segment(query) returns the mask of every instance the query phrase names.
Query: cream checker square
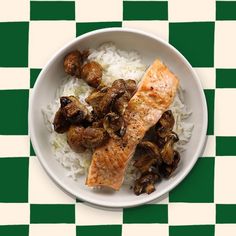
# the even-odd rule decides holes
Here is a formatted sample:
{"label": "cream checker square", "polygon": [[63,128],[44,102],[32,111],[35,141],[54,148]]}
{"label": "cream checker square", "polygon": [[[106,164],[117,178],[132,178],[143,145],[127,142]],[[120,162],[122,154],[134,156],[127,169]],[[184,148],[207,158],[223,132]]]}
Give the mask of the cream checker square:
{"label": "cream checker square", "polygon": [[154,34],[154,35],[159,37],[166,41],[168,41],[168,38],[169,26],[167,21],[123,21],[122,27],[132,28],[145,31],[145,32]]}
{"label": "cream checker square", "polygon": [[[0,151],[0,158],[3,157],[27,157],[29,156],[30,148],[30,140],[28,135],[0,135],[0,142],[1,146]],[[14,149],[13,147],[14,145]]]}
{"label": "cream checker square", "polygon": [[168,1],[169,17],[169,21],[174,22],[179,22],[204,21],[214,21],[215,19],[215,0],[170,0]]}
{"label": "cream checker square", "polygon": [[76,34],[76,29],[75,22],[71,21],[30,21],[29,48],[29,64],[30,68],[42,68],[48,61],[53,55],[55,53],[66,44],[70,41],[75,38]]}
{"label": "cream checker square", "polygon": [[92,206],[82,203],[77,203],[76,206],[76,224],[79,225],[95,225],[122,224],[123,218],[123,213],[122,209],[120,209],[108,210]]}
{"label": "cream checker square", "polygon": [[30,7],[30,1],[28,0],[1,0],[0,3],[0,21],[3,22],[26,21],[29,21]]}
{"label": "cream checker square", "polygon": [[236,30],[235,32],[236,26],[236,21],[216,21],[215,24],[215,67],[218,68],[232,68],[236,67],[236,62],[235,58],[236,52]]}
{"label": "cream checker square", "polygon": [[236,234],[236,224],[216,224],[215,227],[215,236],[235,236]]}
{"label": "cream checker square", "polygon": [[142,236],[146,235],[151,236],[159,236],[157,235],[163,236],[167,236],[169,235],[168,230],[168,225],[166,224],[123,224],[122,229],[122,236]]}
{"label": "cream checker square", "polygon": [[198,75],[201,82],[203,88],[206,89],[215,89],[215,69],[213,68],[194,68]]}
{"label": "cream checker square", "polygon": [[76,21],[79,22],[96,22],[117,21],[122,21],[123,0],[95,0],[97,1],[91,0],[77,0],[76,3]]}
{"label": "cream checker square", "polygon": [[234,157],[216,157],[215,160],[215,176],[214,180],[215,184],[214,189],[214,199],[215,203],[220,204],[235,204],[236,200],[236,191],[235,184],[236,174],[235,170],[236,162],[236,158]]}
{"label": "cream checker square", "polygon": [[236,110],[232,108],[232,106],[236,100],[236,89],[216,89],[215,92],[215,135],[218,136],[236,136],[236,125],[234,125],[236,120]]}
{"label": "cream checker square", "polygon": [[30,205],[27,203],[0,203],[0,224],[3,225],[10,225],[25,224],[29,224],[30,220]]}
{"label": "cream checker square", "polygon": [[30,224],[29,231],[29,235],[32,236],[43,236],[41,235],[50,236],[66,236],[75,236],[76,232],[76,226],[73,224]]}
{"label": "cream checker square", "polygon": [[63,192],[48,176],[36,157],[31,156],[29,160],[30,160],[29,167],[29,201],[30,203],[39,204],[52,204],[75,203],[75,199]]}
{"label": "cream checker square", "polygon": [[[193,225],[198,224],[196,225],[207,224],[214,224],[215,222],[215,204],[211,203],[170,203],[168,206],[168,223],[171,225]],[[203,212],[207,212],[207,214],[203,214]]]}

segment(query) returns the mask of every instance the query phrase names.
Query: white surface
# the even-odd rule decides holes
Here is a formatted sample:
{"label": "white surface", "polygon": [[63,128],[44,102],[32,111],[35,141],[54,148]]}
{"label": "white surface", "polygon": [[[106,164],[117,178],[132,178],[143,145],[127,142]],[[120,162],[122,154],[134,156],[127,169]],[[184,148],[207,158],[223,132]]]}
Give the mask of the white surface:
{"label": "white surface", "polygon": [[[128,207],[142,204],[153,200],[161,196],[169,191],[177,185],[189,172],[200,155],[205,142],[207,123],[207,111],[205,98],[200,81],[191,66],[179,52],[167,43],[150,34],[135,30],[116,28],[110,28],[91,32],[77,38],[68,44],[63,48],[52,58],[41,72],[37,80],[30,100],[29,119],[29,124],[31,137],[34,149],[42,164],[48,173],[55,181],[58,184],[68,192],[86,201],[93,203],[97,205],[113,207]],[[122,187],[119,192],[107,191],[96,191],[91,189],[84,185],[85,177],[81,177],[77,183],[66,176],[66,170],[54,159],[48,140],[49,134],[45,126],[41,112],[42,107],[45,107],[53,98],[62,78],[65,76],[62,66],[64,56],[70,51],[76,48],[81,49],[96,47],[106,41],[112,41],[120,48],[126,50],[137,50],[143,57],[144,63],[151,64],[155,58],[159,58],[179,77],[181,86],[186,90],[185,97],[186,105],[194,112],[188,121],[195,124],[191,140],[186,146],[186,150],[182,155],[182,160],[172,179],[162,181],[158,186],[158,190],[149,195],[136,196],[130,191],[128,187]]]}

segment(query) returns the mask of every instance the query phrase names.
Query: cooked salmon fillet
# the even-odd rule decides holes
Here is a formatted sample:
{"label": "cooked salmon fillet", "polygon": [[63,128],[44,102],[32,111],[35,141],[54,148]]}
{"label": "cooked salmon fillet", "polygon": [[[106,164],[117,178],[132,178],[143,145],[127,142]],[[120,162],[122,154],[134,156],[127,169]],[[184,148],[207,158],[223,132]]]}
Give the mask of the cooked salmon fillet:
{"label": "cooked salmon fillet", "polygon": [[110,138],[106,144],[96,149],[93,155],[86,182],[87,185],[92,187],[99,186],[104,186],[109,187],[115,190],[119,190],[124,179],[124,176],[127,165],[134,153],[137,145],[143,138],[145,134],[152,126],[156,124],[164,112],[166,111],[173,101],[178,87],[178,80],[174,74],[159,60],[157,59],[148,69],[144,75],[136,92],[129,102],[124,114],[124,119],[127,126],[125,135],[119,139]]}

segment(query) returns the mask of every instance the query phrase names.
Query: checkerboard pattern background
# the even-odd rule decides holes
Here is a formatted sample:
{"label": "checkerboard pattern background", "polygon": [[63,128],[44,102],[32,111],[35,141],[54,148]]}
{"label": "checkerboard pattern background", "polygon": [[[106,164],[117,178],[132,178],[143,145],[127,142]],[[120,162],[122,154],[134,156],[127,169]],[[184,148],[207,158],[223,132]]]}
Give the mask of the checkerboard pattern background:
{"label": "checkerboard pattern background", "polygon": [[[236,1],[196,0],[151,0],[147,1],[131,0],[78,0],[60,1],[0,0],[0,99],[3,103],[0,118],[0,236],[39,236],[43,235],[72,236],[109,236],[144,236],[168,236],[236,236],[236,124],[236,55]],[[169,42],[185,55],[196,70],[202,82],[207,100],[209,120],[207,145],[204,153],[186,179],[176,188],[160,200],[140,207],[111,211],[95,208],[68,196],[55,185],[44,172],[37,159],[30,143],[27,120],[28,100],[40,70],[52,55],[56,51],[70,40],[88,31],[106,27],[129,27],[141,29],[154,34]]]}

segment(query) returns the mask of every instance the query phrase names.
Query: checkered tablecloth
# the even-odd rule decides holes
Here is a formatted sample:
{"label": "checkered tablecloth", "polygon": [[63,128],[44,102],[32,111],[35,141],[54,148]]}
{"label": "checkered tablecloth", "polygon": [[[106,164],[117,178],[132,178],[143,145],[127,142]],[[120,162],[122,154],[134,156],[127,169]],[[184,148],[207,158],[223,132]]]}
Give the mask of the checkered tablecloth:
{"label": "checkered tablecloth", "polygon": [[[144,236],[236,236],[236,231],[236,78],[236,1],[194,0],[142,1],[102,0],[48,1],[12,0],[0,0],[0,99],[2,108],[0,112],[0,236],[40,236],[44,235],[69,236]],[[111,211],[92,207],[67,195],[54,184],[41,167],[30,143],[27,120],[28,100],[38,74],[53,53],[73,38],[91,30],[113,26],[138,28],[154,34],[171,43],[188,59],[197,72],[202,82],[207,100],[209,120],[206,150],[191,172],[181,184],[161,199],[149,204],[135,208]]]}

